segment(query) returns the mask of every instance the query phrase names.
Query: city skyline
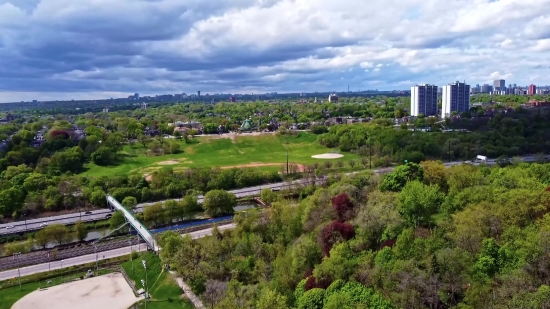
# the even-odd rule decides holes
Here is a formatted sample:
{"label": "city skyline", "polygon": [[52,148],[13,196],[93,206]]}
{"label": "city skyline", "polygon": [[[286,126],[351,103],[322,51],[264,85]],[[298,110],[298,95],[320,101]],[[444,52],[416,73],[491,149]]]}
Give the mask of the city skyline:
{"label": "city skyline", "polygon": [[550,0],[479,0],[466,6],[462,1],[376,0],[365,7],[364,1],[352,0],[343,5],[335,0],[319,1],[262,0],[214,1],[121,0],[115,2],[104,0],[38,0],[26,1],[0,0],[0,102],[39,100],[99,99],[127,96],[135,92],[151,95],[170,93],[201,93],[346,92],[348,84],[353,91],[364,89],[395,90],[407,89],[416,84],[444,85],[451,81],[466,80],[471,84],[492,84],[494,80],[501,79],[520,85],[547,85],[550,80],[550,59],[544,56],[550,51],[550,21],[544,14],[550,14]]}

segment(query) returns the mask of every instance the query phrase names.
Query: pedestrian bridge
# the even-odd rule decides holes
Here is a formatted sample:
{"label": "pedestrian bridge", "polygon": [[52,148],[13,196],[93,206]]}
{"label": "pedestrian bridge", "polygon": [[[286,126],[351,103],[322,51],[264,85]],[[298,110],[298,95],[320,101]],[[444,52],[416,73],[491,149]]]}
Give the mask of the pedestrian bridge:
{"label": "pedestrian bridge", "polygon": [[150,231],[140,221],[135,218],[133,214],[121,205],[116,199],[109,195],[106,196],[108,205],[113,209],[117,211],[121,211],[123,214],[126,220],[137,232],[141,237],[147,244],[150,249],[157,253],[160,249],[156,243],[156,242]]}

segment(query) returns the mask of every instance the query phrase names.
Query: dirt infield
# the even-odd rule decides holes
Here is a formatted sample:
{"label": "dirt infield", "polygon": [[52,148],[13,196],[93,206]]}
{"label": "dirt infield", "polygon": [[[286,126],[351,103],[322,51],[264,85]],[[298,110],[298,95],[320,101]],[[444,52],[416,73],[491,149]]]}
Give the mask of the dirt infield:
{"label": "dirt infield", "polygon": [[[219,167],[222,169],[241,168],[257,167],[268,166],[282,166],[286,164],[284,163],[249,163],[251,164],[246,164],[234,166],[229,166]],[[306,171],[306,167],[305,166],[300,164],[295,164],[299,166],[298,167],[300,172],[304,172]]]}
{"label": "dirt infield", "polygon": [[135,297],[133,292],[121,274],[114,273],[98,277],[76,281],[71,283],[64,284],[33,292],[25,296],[13,305],[11,309],[49,309],[53,308],[58,309],[126,309],[142,298]]}
{"label": "dirt infield", "polygon": [[324,153],[326,154],[314,155],[313,154],[312,158],[321,159],[334,159],[341,158],[345,155],[334,153]]}

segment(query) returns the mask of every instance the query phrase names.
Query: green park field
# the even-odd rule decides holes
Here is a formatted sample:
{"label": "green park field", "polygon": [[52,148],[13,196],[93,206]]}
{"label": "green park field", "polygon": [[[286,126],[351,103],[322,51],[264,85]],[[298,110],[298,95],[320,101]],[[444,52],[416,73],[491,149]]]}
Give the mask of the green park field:
{"label": "green park field", "polygon": [[[119,154],[121,158],[117,165],[105,166],[99,166],[92,163],[85,165],[86,170],[83,175],[99,177],[112,175],[135,174],[147,175],[165,166],[172,166],[176,171],[196,167],[255,167],[267,171],[277,171],[286,161],[286,148],[288,143],[289,163],[304,164],[322,163],[323,160],[315,159],[310,156],[333,151],[317,143],[317,135],[302,132],[297,136],[278,136],[271,134],[258,135],[254,136],[244,134],[226,138],[212,137],[195,137],[188,145],[182,140],[177,141],[181,146],[181,153],[158,156],[151,156],[147,154],[147,150],[142,144],[126,145]],[[345,162],[358,157],[354,154],[344,153],[344,157],[333,161],[341,160]]]}

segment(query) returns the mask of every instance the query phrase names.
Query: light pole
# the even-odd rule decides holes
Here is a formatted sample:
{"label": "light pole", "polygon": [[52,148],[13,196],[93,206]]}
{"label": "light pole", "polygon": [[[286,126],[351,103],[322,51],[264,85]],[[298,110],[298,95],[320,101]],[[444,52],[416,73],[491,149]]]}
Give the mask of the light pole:
{"label": "light pole", "polygon": [[147,308],[147,299],[149,295],[148,294],[147,276],[146,260],[142,260],[142,263],[145,270],[145,308]]}
{"label": "light pole", "polygon": [[369,138],[369,169],[373,170],[372,169],[372,142]]}
{"label": "light pole", "polygon": [[[18,265],[18,273],[19,281],[20,291],[22,290],[21,279],[20,270],[19,263]],[[19,260],[21,253],[22,252],[18,252],[13,254],[14,259],[15,259]]]}
{"label": "light pole", "polygon": [[28,229],[27,226],[27,209],[25,206],[25,210],[23,214],[25,222],[25,231],[26,233]]}
{"label": "light pole", "polygon": [[96,277],[98,273],[98,259],[97,248],[97,244],[94,243],[94,249],[96,257]]}
{"label": "light pole", "polygon": [[288,147],[289,143],[290,142],[286,141],[286,167],[287,175],[289,175],[289,156]]}
{"label": "light pole", "polygon": [[133,253],[132,246],[132,242],[130,238],[129,243],[131,248],[130,253],[130,258],[132,269],[132,274],[134,273],[133,262],[132,251]]}

